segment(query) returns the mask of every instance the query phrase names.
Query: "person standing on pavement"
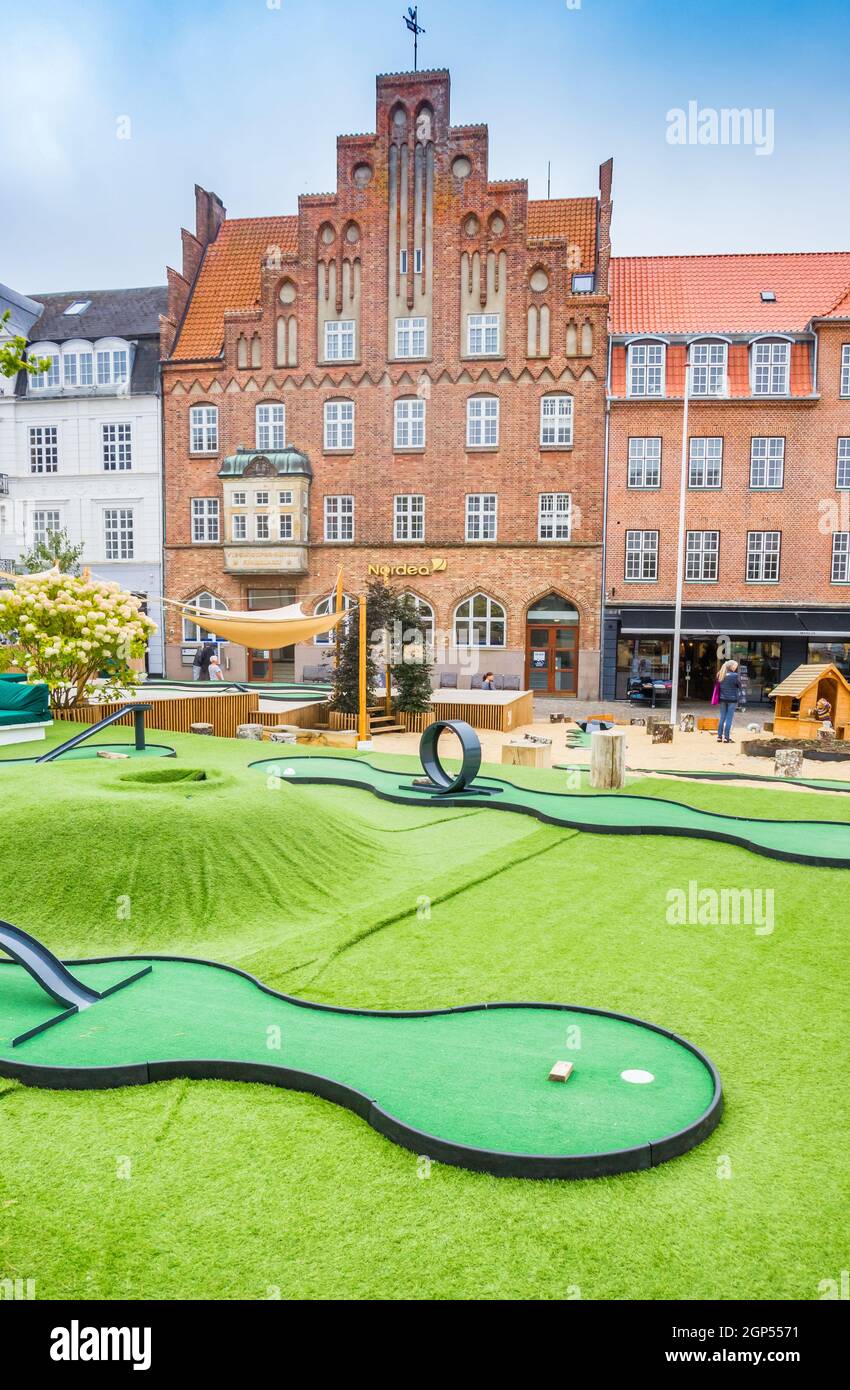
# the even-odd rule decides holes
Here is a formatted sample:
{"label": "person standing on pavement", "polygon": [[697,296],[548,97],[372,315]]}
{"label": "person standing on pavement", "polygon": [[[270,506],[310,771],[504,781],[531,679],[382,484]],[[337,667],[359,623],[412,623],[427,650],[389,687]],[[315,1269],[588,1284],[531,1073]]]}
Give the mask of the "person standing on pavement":
{"label": "person standing on pavement", "polygon": [[741,691],[741,683],[737,661],[731,660],[725,662],[718,673],[719,705],[718,742],[731,743],[731,730]]}

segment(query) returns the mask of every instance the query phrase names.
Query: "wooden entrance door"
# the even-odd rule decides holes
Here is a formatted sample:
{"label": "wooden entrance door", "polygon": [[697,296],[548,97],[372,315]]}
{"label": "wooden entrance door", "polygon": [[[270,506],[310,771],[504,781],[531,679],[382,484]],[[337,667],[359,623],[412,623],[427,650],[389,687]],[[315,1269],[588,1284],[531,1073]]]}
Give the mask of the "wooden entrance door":
{"label": "wooden entrance door", "polygon": [[561,696],[575,696],[577,691],[578,647],[578,626],[529,621],[527,626],[526,687],[542,694]]}

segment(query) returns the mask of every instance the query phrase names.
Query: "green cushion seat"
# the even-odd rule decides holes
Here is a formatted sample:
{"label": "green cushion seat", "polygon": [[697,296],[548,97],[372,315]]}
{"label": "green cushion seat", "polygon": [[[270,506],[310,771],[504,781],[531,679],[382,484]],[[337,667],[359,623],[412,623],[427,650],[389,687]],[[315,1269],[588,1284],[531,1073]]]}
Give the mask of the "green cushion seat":
{"label": "green cushion seat", "polygon": [[31,685],[23,683],[4,681],[0,683],[0,718],[6,723],[22,723],[50,720],[50,708],[49,689],[43,681]]}

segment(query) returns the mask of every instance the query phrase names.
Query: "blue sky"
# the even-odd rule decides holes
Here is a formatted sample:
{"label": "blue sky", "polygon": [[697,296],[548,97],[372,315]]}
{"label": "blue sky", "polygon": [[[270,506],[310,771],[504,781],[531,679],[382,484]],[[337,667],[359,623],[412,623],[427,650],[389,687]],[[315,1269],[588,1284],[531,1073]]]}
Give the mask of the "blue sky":
{"label": "blue sky", "polygon": [[[0,64],[3,116],[0,137],[0,279],[25,292],[162,283],[165,263],[179,263],[179,226],[192,223],[194,182],[216,189],[233,217],[296,211],[297,195],[334,187],[336,134],[374,128],[374,74],[412,68],[411,40],[400,19],[407,0],[181,0],[65,0],[61,6],[22,5],[4,14]],[[711,0],[489,0],[422,0],[420,66],[451,68],[454,123],[488,122],[492,178],[528,177],[531,197],[546,197],[547,160],[552,162],[552,196],[594,193],[600,161],[615,156],[615,254],[850,249],[850,182],[847,177],[850,94],[845,76],[850,17],[847,0]],[[691,102],[701,109],[731,107],[774,112],[773,153],[760,156],[753,146],[671,145],[666,114]]]}

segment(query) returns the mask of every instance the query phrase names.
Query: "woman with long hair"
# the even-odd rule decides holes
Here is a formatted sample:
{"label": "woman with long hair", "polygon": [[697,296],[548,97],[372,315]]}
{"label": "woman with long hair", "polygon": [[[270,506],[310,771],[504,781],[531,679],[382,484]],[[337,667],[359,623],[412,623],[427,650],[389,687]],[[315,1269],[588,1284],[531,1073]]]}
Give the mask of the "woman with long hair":
{"label": "woman with long hair", "polygon": [[731,743],[731,729],[741,690],[740,676],[738,672],[738,662],[734,660],[727,660],[721,666],[717,676],[719,699],[719,707],[718,742]]}

